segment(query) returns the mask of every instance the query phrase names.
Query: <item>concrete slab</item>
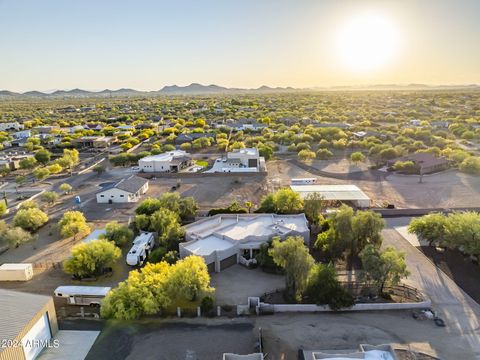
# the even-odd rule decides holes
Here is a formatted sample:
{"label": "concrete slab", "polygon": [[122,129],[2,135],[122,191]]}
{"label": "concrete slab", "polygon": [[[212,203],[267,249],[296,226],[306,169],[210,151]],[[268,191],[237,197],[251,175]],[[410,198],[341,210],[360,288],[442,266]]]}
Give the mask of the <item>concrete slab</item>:
{"label": "concrete slab", "polygon": [[66,359],[73,360],[84,360],[98,336],[100,332],[98,331],[88,331],[66,330],[61,330],[55,335],[54,340],[58,340],[58,347],[52,347],[45,350],[37,359],[40,360],[62,360]]}
{"label": "concrete slab", "polygon": [[285,281],[284,276],[264,272],[260,269],[248,269],[240,265],[235,265],[226,269],[219,273],[212,274],[211,279],[212,286],[216,288],[216,303],[219,305],[231,305],[246,304],[248,296],[260,296],[266,293],[274,291],[278,289],[284,289],[285,285]]}

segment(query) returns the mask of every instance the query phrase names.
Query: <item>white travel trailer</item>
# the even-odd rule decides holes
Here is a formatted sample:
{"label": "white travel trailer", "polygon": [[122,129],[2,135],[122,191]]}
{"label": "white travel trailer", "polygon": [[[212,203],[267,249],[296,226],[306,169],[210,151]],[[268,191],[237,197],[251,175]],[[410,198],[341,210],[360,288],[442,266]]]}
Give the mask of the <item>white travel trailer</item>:
{"label": "white travel trailer", "polygon": [[316,182],[316,178],[294,178],[296,179],[291,179],[291,185],[304,185],[315,184]]}
{"label": "white travel trailer", "polygon": [[143,232],[138,236],[134,239],[132,247],[128,253],[126,259],[127,264],[131,266],[139,266],[143,264],[146,260],[151,250],[154,246],[155,239],[154,238],[154,234],[149,232]]}
{"label": "white travel trailer", "polygon": [[54,294],[56,297],[65,298],[67,299],[67,303],[72,305],[95,306],[100,306],[101,302],[103,299],[111,289],[111,287],[85,286],[60,286],[55,289]]}

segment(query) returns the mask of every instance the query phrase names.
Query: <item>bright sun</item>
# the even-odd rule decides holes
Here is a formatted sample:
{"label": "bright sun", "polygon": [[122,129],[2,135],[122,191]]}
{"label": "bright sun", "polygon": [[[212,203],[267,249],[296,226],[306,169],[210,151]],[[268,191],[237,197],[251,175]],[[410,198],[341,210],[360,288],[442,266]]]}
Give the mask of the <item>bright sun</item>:
{"label": "bright sun", "polygon": [[352,71],[357,72],[369,72],[380,68],[392,60],[397,52],[399,44],[398,33],[394,25],[387,17],[377,14],[365,14],[354,16],[342,25],[337,34],[335,41],[336,52],[339,60],[346,67]]}

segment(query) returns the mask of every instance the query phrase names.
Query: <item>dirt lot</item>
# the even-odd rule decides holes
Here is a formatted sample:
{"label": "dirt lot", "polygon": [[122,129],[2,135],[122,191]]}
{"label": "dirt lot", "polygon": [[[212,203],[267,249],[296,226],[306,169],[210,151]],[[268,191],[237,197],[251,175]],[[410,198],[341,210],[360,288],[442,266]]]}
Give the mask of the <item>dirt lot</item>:
{"label": "dirt lot", "polygon": [[454,170],[432,175],[424,176],[422,185],[420,184],[418,176],[407,176],[391,175],[384,181],[365,181],[343,180],[315,176],[308,172],[284,160],[276,160],[268,163],[268,184],[277,188],[290,185],[291,178],[317,177],[317,184],[355,184],[367,194],[372,199],[375,206],[382,206],[388,203],[393,203],[397,208],[454,207],[465,207],[480,206],[480,177],[464,174]]}

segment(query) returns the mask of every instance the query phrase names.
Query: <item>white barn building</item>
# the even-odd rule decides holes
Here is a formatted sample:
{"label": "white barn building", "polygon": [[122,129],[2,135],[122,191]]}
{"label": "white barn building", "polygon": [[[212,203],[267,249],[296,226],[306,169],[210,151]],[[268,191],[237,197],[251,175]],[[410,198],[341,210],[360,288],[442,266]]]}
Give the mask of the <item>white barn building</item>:
{"label": "white barn building", "polygon": [[284,240],[287,236],[302,236],[307,245],[310,241],[310,232],[305,214],[287,215],[265,214],[219,214],[184,226],[186,242],[179,244],[180,256],[183,258],[190,255],[197,255],[203,257],[210,271],[218,272],[227,267],[237,263],[247,263],[256,257],[261,245],[277,236]]}
{"label": "white barn building", "polygon": [[99,191],[96,195],[97,203],[122,203],[137,202],[143,194],[147,192],[149,184],[147,179],[142,178],[135,175],[131,175],[130,177],[121,180],[115,184]]}
{"label": "white barn building", "polygon": [[160,154],[148,156],[140,159],[138,163],[140,171],[145,172],[177,172],[184,168],[189,167],[192,163],[191,155],[186,152],[182,150],[176,150]]}

